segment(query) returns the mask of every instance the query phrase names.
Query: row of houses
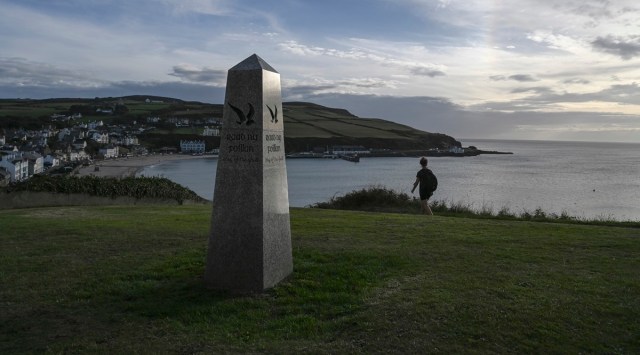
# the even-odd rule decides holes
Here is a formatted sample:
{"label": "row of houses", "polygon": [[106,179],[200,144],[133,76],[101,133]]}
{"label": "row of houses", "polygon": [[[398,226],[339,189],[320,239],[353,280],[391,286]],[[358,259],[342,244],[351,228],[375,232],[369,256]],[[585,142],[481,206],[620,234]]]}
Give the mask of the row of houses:
{"label": "row of houses", "polygon": [[[169,123],[184,127],[193,126],[206,126],[204,125],[213,126],[221,126],[221,119],[213,117],[209,118],[194,118],[172,117],[165,117],[164,120]],[[152,122],[157,123],[162,119],[159,117],[148,117],[146,122]]]}
{"label": "row of houses", "polygon": [[201,154],[205,153],[205,143],[204,141],[194,140],[181,140],[180,143],[180,150],[182,153],[197,154]]}
{"label": "row of houses", "polygon": [[114,144],[126,146],[139,145],[138,137],[134,134],[141,133],[138,131],[133,132],[120,129],[117,132],[112,129],[88,129],[81,127],[75,127],[71,128],[64,128],[58,131],[57,138],[59,142],[74,140],[73,141],[90,139],[100,144]]}
{"label": "row of houses", "polygon": [[5,185],[12,182],[17,182],[25,180],[34,175],[42,173],[44,171],[45,163],[43,156],[35,152],[6,151],[2,150],[0,153],[0,185]]}

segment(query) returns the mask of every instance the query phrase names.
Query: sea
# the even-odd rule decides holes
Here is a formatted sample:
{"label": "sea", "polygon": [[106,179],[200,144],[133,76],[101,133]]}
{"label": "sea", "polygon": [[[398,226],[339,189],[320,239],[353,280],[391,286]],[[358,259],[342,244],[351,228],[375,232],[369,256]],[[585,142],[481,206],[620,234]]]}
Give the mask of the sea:
{"label": "sea", "polygon": [[[506,209],[515,215],[540,209],[546,213],[564,214],[582,219],[602,219],[626,221],[640,221],[640,144],[626,143],[494,140],[461,140],[463,146],[473,146],[486,151],[513,152],[508,155],[485,154],[472,157],[429,157],[429,167],[438,178],[439,186],[431,200],[440,200],[450,204],[461,204],[477,210],[491,210],[495,212]],[[420,167],[418,158],[397,157],[385,158],[363,158],[357,163],[336,159],[286,159],[288,179],[289,199],[291,207],[306,207],[352,191],[374,186],[382,186],[410,195],[415,176]],[[172,161],[147,167],[137,175],[165,177],[189,188],[206,199],[213,200],[217,158],[204,158]]]}

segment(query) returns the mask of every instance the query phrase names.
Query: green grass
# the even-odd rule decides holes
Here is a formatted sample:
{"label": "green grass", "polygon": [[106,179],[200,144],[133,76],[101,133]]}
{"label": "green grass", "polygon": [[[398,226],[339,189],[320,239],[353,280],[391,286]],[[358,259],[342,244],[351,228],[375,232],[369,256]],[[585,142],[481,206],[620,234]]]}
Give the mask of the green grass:
{"label": "green grass", "polygon": [[239,296],[205,289],[202,281],[211,206],[44,208],[0,211],[0,353],[264,353],[640,353],[640,230],[632,228],[542,223],[293,208],[291,218],[295,274],[277,287],[262,294]]}

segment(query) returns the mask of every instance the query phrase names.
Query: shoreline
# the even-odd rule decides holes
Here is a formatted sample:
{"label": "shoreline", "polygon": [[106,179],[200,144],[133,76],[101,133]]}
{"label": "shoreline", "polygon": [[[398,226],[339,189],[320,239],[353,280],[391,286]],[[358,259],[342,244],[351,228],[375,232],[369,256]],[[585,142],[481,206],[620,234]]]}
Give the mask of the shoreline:
{"label": "shoreline", "polygon": [[177,160],[185,160],[206,158],[215,156],[211,155],[199,155],[195,156],[191,155],[175,154],[151,154],[151,155],[131,157],[111,159],[95,161],[92,165],[78,167],[76,176],[116,177],[121,178],[136,176],[140,172],[146,167]]}
{"label": "shoreline", "polygon": [[[114,177],[118,178],[133,177],[143,170],[147,167],[171,161],[182,160],[200,159],[204,158],[217,157],[216,155],[195,155],[173,154],[152,154],[143,156],[128,157],[95,161],[92,165],[80,166],[76,171],[76,176]],[[482,154],[514,154],[510,152],[502,152],[477,150],[477,151],[465,153],[458,153],[440,152],[436,155],[434,152],[418,151],[389,152],[366,155],[361,157],[412,157],[427,156],[431,157],[440,156],[456,156],[461,157],[470,156],[474,156]],[[287,159],[311,158],[320,158],[320,156],[297,156],[287,155]]]}

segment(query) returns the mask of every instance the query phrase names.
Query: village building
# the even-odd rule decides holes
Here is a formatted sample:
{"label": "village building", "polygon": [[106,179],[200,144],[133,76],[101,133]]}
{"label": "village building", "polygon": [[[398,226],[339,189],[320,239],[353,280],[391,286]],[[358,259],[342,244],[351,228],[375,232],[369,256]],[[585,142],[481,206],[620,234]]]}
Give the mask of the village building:
{"label": "village building", "polygon": [[370,150],[362,146],[341,145],[337,145],[332,147],[330,153],[336,155],[356,155],[370,154]]}
{"label": "village building", "polygon": [[107,146],[99,149],[99,153],[98,154],[105,159],[113,158],[117,158],[119,155],[119,147],[116,145],[109,145]]}
{"label": "village building", "polygon": [[49,154],[43,158],[44,162],[44,167],[45,171],[54,167],[59,166],[61,162],[61,158],[58,156]]}
{"label": "village building", "polygon": [[44,161],[43,156],[35,152],[28,152],[22,154],[23,158],[27,160],[28,166],[28,176],[30,177],[37,174],[44,172]]}
{"label": "village building", "polygon": [[27,159],[22,156],[22,153],[13,151],[2,151],[0,154],[0,167],[5,169],[9,173],[11,182],[17,182],[25,180],[29,177],[29,163]]}
{"label": "village building", "polygon": [[204,141],[192,140],[194,141],[188,140],[181,140],[180,143],[180,148],[181,152],[186,153],[192,153],[201,154],[205,152],[205,143]]}
{"label": "village building", "polygon": [[108,144],[109,142],[109,134],[105,132],[92,131],[94,132],[90,133],[89,137],[96,142],[102,144]]}
{"label": "village building", "polygon": [[205,136],[220,136],[220,128],[218,127],[211,127],[205,126],[202,135]]}

